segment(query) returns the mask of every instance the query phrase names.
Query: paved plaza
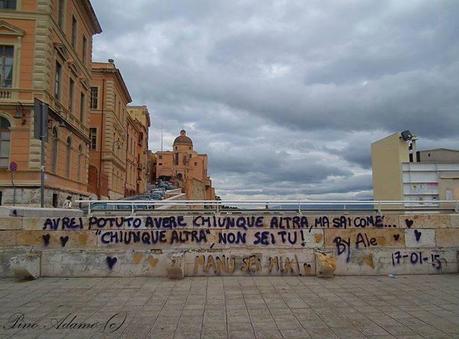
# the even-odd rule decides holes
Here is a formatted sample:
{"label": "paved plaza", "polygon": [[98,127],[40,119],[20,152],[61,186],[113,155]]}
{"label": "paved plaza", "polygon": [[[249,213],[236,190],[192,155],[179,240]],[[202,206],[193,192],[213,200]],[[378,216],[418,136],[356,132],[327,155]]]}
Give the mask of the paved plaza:
{"label": "paved plaza", "polygon": [[431,275],[427,276],[367,277],[338,277],[328,280],[311,277],[228,277],[188,278],[178,281],[155,278],[87,278],[82,279],[46,278],[28,282],[16,282],[12,280],[0,280],[0,338],[238,338],[377,338],[459,338],[459,275]]}

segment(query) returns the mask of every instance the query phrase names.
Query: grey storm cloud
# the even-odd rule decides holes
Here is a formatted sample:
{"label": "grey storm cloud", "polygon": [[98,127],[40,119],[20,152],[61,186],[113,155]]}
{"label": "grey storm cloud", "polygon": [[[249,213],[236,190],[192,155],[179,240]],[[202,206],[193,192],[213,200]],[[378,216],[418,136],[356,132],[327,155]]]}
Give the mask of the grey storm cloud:
{"label": "grey storm cloud", "polygon": [[245,1],[201,0],[185,1],[135,0],[125,7],[125,1],[92,0],[104,32],[95,38],[94,55],[96,60],[114,58],[123,75],[136,104],[147,104],[152,114],[150,145],[153,150],[160,149],[161,129],[166,150],[181,128],[186,128],[198,151],[209,155],[209,173],[222,197],[371,197],[371,168],[370,143],[393,132],[409,129],[418,135],[420,146],[458,148],[457,130],[459,126],[459,38],[459,2],[454,0],[435,1],[415,0],[352,1],[332,0],[267,0]]}

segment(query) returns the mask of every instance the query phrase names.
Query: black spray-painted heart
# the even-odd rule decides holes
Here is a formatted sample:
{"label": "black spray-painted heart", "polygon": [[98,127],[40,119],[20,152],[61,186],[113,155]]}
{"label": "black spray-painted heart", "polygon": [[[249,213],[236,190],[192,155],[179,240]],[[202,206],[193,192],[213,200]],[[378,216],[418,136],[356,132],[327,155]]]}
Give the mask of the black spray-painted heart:
{"label": "black spray-painted heart", "polygon": [[411,228],[414,222],[414,221],[409,219],[405,219],[406,226],[409,228]]}
{"label": "black spray-painted heart", "polygon": [[69,239],[69,236],[64,236],[66,237],[61,236],[60,238],[61,246],[64,247],[65,247],[65,246]]}
{"label": "black spray-painted heart", "polygon": [[417,242],[419,242],[420,239],[422,234],[420,231],[416,230],[414,230],[415,237]]}
{"label": "black spray-painted heart", "polygon": [[48,246],[50,241],[50,234],[45,234],[47,235],[42,235],[42,236],[44,243],[45,246]]}
{"label": "black spray-painted heart", "polygon": [[397,241],[400,239],[400,234],[394,234],[393,236],[396,242]]}
{"label": "black spray-painted heart", "polygon": [[110,270],[111,270],[116,263],[118,258],[114,257],[107,256],[106,259],[107,264]]}

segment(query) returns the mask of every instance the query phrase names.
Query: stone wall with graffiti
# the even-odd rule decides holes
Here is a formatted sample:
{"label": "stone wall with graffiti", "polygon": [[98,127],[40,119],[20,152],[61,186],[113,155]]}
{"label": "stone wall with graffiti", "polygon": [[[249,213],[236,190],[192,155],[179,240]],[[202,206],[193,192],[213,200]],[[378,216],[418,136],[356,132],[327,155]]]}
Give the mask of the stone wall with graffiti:
{"label": "stone wall with graffiti", "polygon": [[104,217],[100,216],[87,218],[70,217],[56,218],[0,218],[0,277],[12,276],[12,263],[26,257],[37,267],[41,276],[165,276],[171,267],[181,268],[185,276],[220,275],[290,275],[307,276],[316,274],[315,252],[325,252],[337,257],[336,275],[434,274],[458,272],[459,234],[459,214],[355,215],[327,215],[267,214],[248,215],[242,214],[224,215],[207,214],[195,215],[153,215],[149,217]]}

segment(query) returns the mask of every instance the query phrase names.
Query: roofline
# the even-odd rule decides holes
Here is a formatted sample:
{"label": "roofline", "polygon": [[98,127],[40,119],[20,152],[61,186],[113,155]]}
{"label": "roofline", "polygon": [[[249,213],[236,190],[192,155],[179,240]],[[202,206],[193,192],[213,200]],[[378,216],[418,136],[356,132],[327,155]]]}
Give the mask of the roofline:
{"label": "roofline", "polygon": [[120,71],[114,64],[107,62],[100,62],[94,61],[93,60],[92,65],[97,64],[109,66],[111,67],[101,68],[96,68],[92,67],[92,72],[95,73],[114,73],[117,79],[121,85],[123,89],[127,95],[128,103],[132,103],[132,99],[128,89]]}
{"label": "roofline", "polygon": [[135,109],[144,109],[146,113],[145,115],[147,119],[147,122],[149,128],[151,125],[150,114],[147,106],[145,105],[139,105],[141,106],[135,105],[128,105],[128,112],[130,108]]}
{"label": "roofline", "polygon": [[102,33],[102,29],[100,24],[97,18],[97,16],[93,7],[90,0],[84,0],[82,3],[86,10],[87,10],[92,22],[95,33],[98,34]]}
{"label": "roofline", "polygon": [[421,152],[427,152],[438,151],[443,150],[453,152],[459,152],[459,150],[452,149],[446,148],[434,148],[435,149],[418,150]]}

